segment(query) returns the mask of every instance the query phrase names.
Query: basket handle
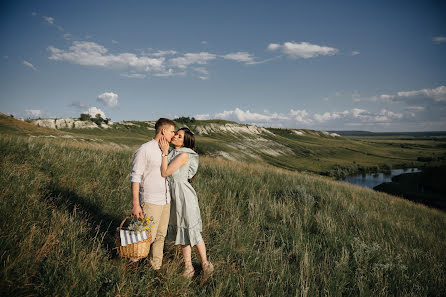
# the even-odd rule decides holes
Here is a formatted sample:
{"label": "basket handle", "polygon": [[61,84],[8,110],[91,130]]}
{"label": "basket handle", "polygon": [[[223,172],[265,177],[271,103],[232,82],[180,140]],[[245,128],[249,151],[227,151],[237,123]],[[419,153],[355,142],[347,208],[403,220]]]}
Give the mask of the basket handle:
{"label": "basket handle", "polygon": [[132,218],[130,216],[126,216],[121,223],[119,227],[119,231],[121,231],[121,229],[125,221],[129,218]]}

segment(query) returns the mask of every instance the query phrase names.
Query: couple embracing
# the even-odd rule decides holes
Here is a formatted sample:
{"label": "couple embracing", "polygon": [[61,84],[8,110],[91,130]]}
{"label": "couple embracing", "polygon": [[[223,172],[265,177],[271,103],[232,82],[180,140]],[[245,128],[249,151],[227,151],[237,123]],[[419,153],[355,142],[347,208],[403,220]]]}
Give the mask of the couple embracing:
{"label": "couple embracing", "polygon": [[[130,174],[133,201],[132,216],[137,217],[153,217],[155,223],[152,229],[151,258],[151,265],[154,270],[159,272],[162,264],[164,241],[167,233],[167,240],[175,241],[175,245],[181,245],[185,268],[183,276],[190,279],[195,274],[191,259],[191,247],[195,246],[200,257],[205,280],[212,274],[214,268],[211,262],[207,260],[205,244],[201,236],[202,224],[197,195],[190,183],[198,168],[198,155],[195,151],[195,138],[192,132],[187,128],[182,128],[176,131],[174,122],[165,118],[160,118],[155,125],[156,135],[152,140],[140,146],[134,156],[131,175]],[[169,154],[169,142],[174,148]]]}

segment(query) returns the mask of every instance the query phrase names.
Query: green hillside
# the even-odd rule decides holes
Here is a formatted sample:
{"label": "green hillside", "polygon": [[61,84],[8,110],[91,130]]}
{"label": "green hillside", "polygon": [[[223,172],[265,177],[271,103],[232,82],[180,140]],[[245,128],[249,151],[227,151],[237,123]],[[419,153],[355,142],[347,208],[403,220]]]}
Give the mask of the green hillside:
{"label": "green hillside", "polygon": [[[190,283],[181,278],[182,264],[181,253],[170,243],[166,243],[163,269],[167,278],[160,281],[145,260],[133,267],[115,255],[115,230],[123,218],[130,213],[131,203],[129,174],[134,151],[133,146],[98,135],[100,131],[60,131],[52,137],[40,128],[26,125],[9,128],[1,118],[0,157],[1,174],[0,178],[1,266],[0,292],[5,296],[263,296],[446,296],[446,214],[399,198],[334,181],[324,177],[281,169],[262,162],[252,163],[227,161],[208,156],[200,156],[200,167],[193,184],[198,194],[203,224],[203,236],[207,243],[208,253],[216,268],[215,275],[202,285],[198,276]],[[276,132],[269,136],[294,144],[319,152],[324,152],[323,142],[309,136],[304,139]],[[215,136],[199,136],[199,145],[206,141],[222,145],[228,142]],[[332,139],[329,145],[342,147],[342,139]],[[374,146],[373,142],[354,142],[350,145]],[[199,273],[199,260],[193,252],[193,261]],[[412,151],[421,144],[416,142]]]}
{"label": "green hillside", "polygon": [[[393,139],[376,137],[356,138],[335,136],[327,132],[303,129],[280,129],[259,127],[220,120],[192,121],[188,118],[182,118],[183,122],[176,122],[177,127],[187,126],[196,133],[198,153],[227,160],[247,162],[266,163],[278,167],[293,170],[304,171],[337,177],[363,172],[374,172],[405,167],[422,167],[434,162],[446,163],[446,138],[426,139],[401,139],[397,137]],[[77,142],[84,141],[109,144],[115,146],[134,149],[154,136],[154,121],[127,121],[116,123],[107,129],[102,128],[92,129],[45,129],[48,134],[55,135],[59,138],[67,137]],[[11,132],[12,120],[23,126],[28,123],[17,121],[4,115],[0,115],[0,131]],[[22,135],[36,135],[43,138],[41,134],[30,132],[32,125],[28,125],[27,132],[23,131]]]}

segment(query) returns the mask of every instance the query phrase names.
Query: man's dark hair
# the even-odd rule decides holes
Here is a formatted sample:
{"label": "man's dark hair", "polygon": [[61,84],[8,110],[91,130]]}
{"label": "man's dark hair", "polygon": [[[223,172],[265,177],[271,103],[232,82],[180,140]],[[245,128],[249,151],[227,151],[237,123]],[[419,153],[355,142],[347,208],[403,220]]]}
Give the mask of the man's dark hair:
{"label": "man's dark hair", "polygon": [[155,125],[155,127],[156,133],[162,132],[161,131],[166,125],[170,125],[174,127],[175,127],[175,123],[171,120],[166,118],[162,118],[158,119]]}
{"label": "man's dark hair", "polygon": [[195,151],[196,150],[195,145],[195,137],[194,135],[189,128],[185,127],[178,129],[184,131],[184,141],[183,146],[187,148],[189,148]]}

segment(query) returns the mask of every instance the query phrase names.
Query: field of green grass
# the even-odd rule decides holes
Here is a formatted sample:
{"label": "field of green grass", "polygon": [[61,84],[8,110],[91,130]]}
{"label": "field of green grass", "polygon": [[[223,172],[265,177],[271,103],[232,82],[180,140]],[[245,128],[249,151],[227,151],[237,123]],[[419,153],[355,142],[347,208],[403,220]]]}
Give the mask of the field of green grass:
{"label": "field of green grass", "polygon": [[[133,267],[116,255],[115,242],[116,228],[131,209],[131,199],[129,175],[134,147],[103,141],[94,141],[57,137],[31,137],[22,129],[32,129],[26,125],[4,134],[7,126],[2,124],[0,142],[0,185],[1,269],[0,292],[5,296],[247,296],[446,296],[446,213],[392,196],[334,181],[325,177],[282,169],[263,163],[250,163],[226,161],[207,156],[200,157],[200,167],[193,183],[198,195],[203,223],[203,234],[210,258],[216,268],[215,275],[207,282],[201,285],[199,275],[190,282],[181,278],[182,262],[180,251],[170,242],[166,242],[163,269],[167,279],[159,280],[146,260]],[[193,252],[193,261],[198,274],[200,270],[198,256]],[[43,136],[48,130],[40,130]],[[91,139],[99,138],[90,134]]]}

